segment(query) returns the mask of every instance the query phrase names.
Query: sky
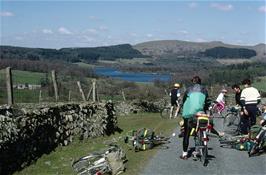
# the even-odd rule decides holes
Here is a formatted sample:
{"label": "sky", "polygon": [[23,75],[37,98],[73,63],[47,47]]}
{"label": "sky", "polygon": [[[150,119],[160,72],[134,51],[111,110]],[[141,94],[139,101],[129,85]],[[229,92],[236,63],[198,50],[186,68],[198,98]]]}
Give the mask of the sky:
{"label": "sky", "polygon": [[221,41],[228,44],[247,45],[255,45],[261,43],[266,43],[266,4],[265,0],[249,1],[245,0],[225,1],[157,1],[133,1],[125,0],[116,1],[108,0],[104,1],[76,0],[48,0],[44,1],[38,0],[0,0],[0,45],[6,45],[28,47],[55,48],[57,49],[65,47],[89,47],[104,46],[128,43],[132,45],[143,42],[157,40],[178,40],[198,42]]}

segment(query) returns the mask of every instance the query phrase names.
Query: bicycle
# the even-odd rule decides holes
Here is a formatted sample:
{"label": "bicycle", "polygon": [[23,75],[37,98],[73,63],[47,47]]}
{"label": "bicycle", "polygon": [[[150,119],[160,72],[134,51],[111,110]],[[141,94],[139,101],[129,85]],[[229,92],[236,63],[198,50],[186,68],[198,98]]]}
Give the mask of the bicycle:
{"label": "bicycle", "polygon": [[[180,111],[180,103],[177,99],[177,106],[173,106],[173,108],[172,106],[169,102],[165,102],[165,104],[163,108],[162,108],[160,112],[160,116],[164,119],[171,119],[174,115],[174,118],[176,118]],[[177,112],[177,108],[179,108],[179,109]],[[172,112],[171,110],[172,109]]]}
{"label": "bicycle", "polygon": [[[126,161],[126,157],[124,153],[119,146],[115,145],[111,145],[107,150],[103,150],[98,152],[90,153],[89,155],[82,157],[79,159],[73,162],[72,167],[75,172],[79,175],[95,175],[112,174],[112,167],[110,162],[109,161],[109,155],[113,153],[117,153],[117,155],[121,156],[121,161],[125,162]],[[123,167],[117,171],[124,171]]]}
{"label": "bicycle", "polygon": [[133,130],[128,132],[126,137],[125,137],[124,141],[130,148],[131,149],[133,148],[135,152],[142,151],[153,148],[153,147],[161,145],[168,143],[170,138],[159,135],[155,135],[154,131],[144,128],[142,128],[138,130]]}
{"label": "bicycle", "polygon": [[264,145],[266,141],[266,126],[262,126],[259,132],[256,136],[254,140],[254,143],[248,151],[249,158],[250,157],[251,157],[259,154],[261,150],[265,149],[264,146]]}
{"label": "bicycle", "polygon": [[212,102],[211,103],[208,110],[209,110],[210,115],[214,118],[224,118],[228,111],[228,107],[225,106],[224,108],[219,107],[218,103],[214,101]]}
{"label": "bicycle", "polygon": [[219,139],[220,145],[220,147],[228,148],[232,148],[235,149],[239,143],[243,143],[247,141],[250,141],[250,139],[248,135],[239,135],[235,136],[225,136]]}
{"label": "bicycle", "polygon": [[228,111],[224,118],[223,125],[223,129],[225,133],[236,135],[240,134],[240,108],[232,107],[231,107]]}
{"label": "bicycle", "polygon": [[208,140],[209,142],[208,134],[210,131],[212,126],[211,126],[210,122],[209,115],[205,114],[197,114],[196,117],[196,124],[195,128],[192,128],[191,134],[192,136],[194,132],[195,151],[193,152],[193,156],[195,159],[195,160],[199,159],[203,162],[203,166],[207,166],[208,164]]}

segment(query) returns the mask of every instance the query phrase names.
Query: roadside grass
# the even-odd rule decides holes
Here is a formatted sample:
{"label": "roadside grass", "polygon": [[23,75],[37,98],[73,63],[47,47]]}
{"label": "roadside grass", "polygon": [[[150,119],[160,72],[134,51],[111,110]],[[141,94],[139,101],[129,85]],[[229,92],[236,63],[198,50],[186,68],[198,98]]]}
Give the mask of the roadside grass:
{"label": "roadside grass", "polygon": [[134,129],[138,129],[144,127],[149,128],[153,128],[158,135],[161,131],[165,136],[169,136],[170,134],[177,125],[177,120],[168,120],[162,119],[158,113],[143,113],[139,114],[134,114],[127,116],[118,118],[118,126],[124,131],[121,133],[115,133],[114,135],[95,138],[91,138],[84,141],[80,141],[76,140],[68,146],[62,147],[61,145],[49,154],[45,154],[35,162],[35,163],[19,172],[16,172],[15,175],[36,175],[34,174],[43,175],[58,174],[62,174],[66,175],[75,174],[71,167],[71,163],[75,160],[90,153],[90,152],[99,150],[105,147],[105,143],[110,143],[115,140],[125,150],[128,159],[127,168],[125,175],[134,175],[138,174],[145,166],[148,160],[159,150],[155,148],[150,150],[137,152],[130,150],[128,146],[124,142],[123,144],[123,139],[128,131]]}

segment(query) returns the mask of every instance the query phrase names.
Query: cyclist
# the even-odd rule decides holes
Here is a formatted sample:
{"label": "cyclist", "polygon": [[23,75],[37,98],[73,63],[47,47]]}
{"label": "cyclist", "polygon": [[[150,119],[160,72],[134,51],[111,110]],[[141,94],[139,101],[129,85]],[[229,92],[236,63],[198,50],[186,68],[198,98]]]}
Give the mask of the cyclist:
{"label": "cyclist", "polygon": [[179,157],[185,161],[188,157],[188,151],[190,130],[191,130],[190,124],[195,114],[200,111],[205,111],[208,109],[207,102],[208,93],[206,88],[201,85],[201,80],[199,76],[196,76],[192,78],[192,80],[193,86],[189,87],[186,91],[183,98],[183,108],[182,115],[184,122],[184,128],[183,147],[183,152],[181,156]]}
{"label": "cyclist", "polygon": [[226,89],[222,89],[216,100],[217,104],[215,105],[217,105],[218,113],[222,112],[224,110],[225,106],[225,96],[227,92],[227,90]]}
{"label": "cyclist", "polygon": [[243,106],[243,115],[241,118],[241,126],[240,124],[241,133],[246,134],[248,134],[251,126],[255,125],[256,123],[257,106],[260,102],[261,98],[259,93],[257,89],[251,86],[251,81],[248,79],[246,79],[242,81],[242,85],[243,84],[245,88],[242,91],[240,99],[241,103]]}
{"label": "cyclist", "polygon": [[180,96],[180,84],[176,83],[175,82],[174,87],[171,91],[169,95],[170,95],[171,99],[171,104],[170,115],[170,119],[172,118],[173,110],[176,105],[176,109],[175,113],[174,118],[176,118],[178,114],[180,106],[179,107],[178,99]]}
{"label": "cyclist", "polygon": [[237,108],[238,106],[242,108],[243,107],[241,102],[240,99],[241,93],[242,91],[239,85],[235,84],[232,86],[232,88],[235,92],[235,101]]}

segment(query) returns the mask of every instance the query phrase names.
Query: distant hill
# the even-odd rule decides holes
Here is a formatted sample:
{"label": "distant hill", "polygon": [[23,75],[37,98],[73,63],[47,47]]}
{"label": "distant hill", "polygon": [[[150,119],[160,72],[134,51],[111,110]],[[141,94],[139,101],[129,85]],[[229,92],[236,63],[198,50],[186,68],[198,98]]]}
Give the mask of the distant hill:
{"label": "distant hill", "polygon": [[89,62],[93,62],[100,59],[114,60],[118,58],[125,58],[129,59],[131,58],[146,57],[140,53],[138,50],[134,49],[131,45],[127,44],[120,45],[102,47],[80,48],[63,48],[58,50],[54,49],[32,48],[19,47],[7,46],[0,46],[0,59],[18,59],[41,60],[62,60],[70,62],[77,62],[82,61]]}
{"label": "distant hill", "polygon": [[107,60],[126,59],[150,57],[158,58],[162,59],[171,57],[172,58],[200,58],[204,57],[217,58],[234,58],[242,58],[246,59],[253,58],[251,59],[266,61],[266,44],[260,44],[253,46],[248,46],[232,45],[223,43],[219,41],[207,42],[191,42],[175,40],[162,40],[160,41],[153,41],[137,44],[133,46],[129,44],[124,44],[111,46],[97,47],[75,48],[50,49],[38,48],[31,48],[8,46],[0,46],[0,59],[18,59],[41,60],[63,60],[69,62],[79,62],[81,61],[89,63],[95,62],[102,59]]}
{"label": "distant hill", "polygon": [[[239,48],[239,52],[243,51],[250,51],[254,50],[256,52],[256,56],[251,54],[253,58],[260,59],[265,59],[266,61],[266,45],[264,44],[260,44],[253,46],[248,46],[232,45],[223,43],[219,41],[207,42],[191,42],[175,40],[163,40],[159,41],[153,41],[141,43],[134,46],[133,47],[141,52],[142,54],[154,57],[160,57],[164,55],[173,55],[180,58],[185,57],[198,57],[201,52],[201,57],[203,52],[203,55],[207,49],[220,48],[218,47],[229,48],[231,48],[226,50],[232,52],[232,48],[233,49],[237,49],[231,53],[235,53]],[[230,56],[228,58],[237,58],[239,57]],[[249,50],[244,50],[247,49]]]}

